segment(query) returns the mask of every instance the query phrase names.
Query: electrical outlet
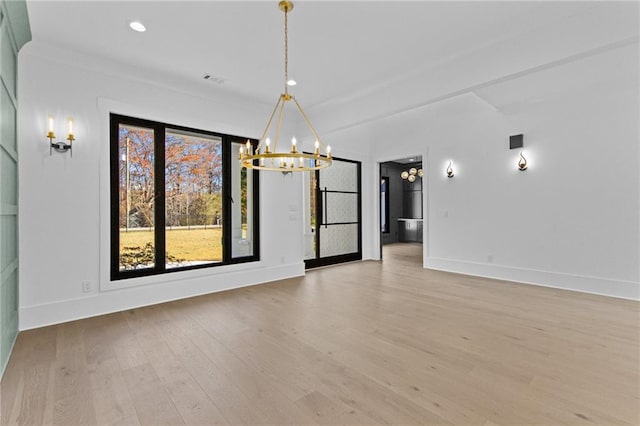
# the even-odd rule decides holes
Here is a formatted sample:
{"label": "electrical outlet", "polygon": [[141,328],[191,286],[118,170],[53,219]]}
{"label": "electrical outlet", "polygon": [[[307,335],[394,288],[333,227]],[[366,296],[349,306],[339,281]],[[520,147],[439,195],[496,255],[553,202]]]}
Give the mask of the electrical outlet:
{"label": "electrical outlet", "polygon": [[91,292],[92,291],[92,287],[91,283],[92,282],[87,280],[82,282],[82,291],[85,293]]}

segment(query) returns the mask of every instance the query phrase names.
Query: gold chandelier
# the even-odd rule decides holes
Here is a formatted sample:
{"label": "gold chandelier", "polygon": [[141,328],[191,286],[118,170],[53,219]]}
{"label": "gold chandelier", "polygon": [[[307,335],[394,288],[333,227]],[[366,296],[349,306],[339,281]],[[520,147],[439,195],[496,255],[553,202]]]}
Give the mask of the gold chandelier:
{"label": "gold chandelier", "polygon": [[[303,109],[293,95],[288,92],[289,79],[288,74],[288,13],[295,7],[291,1],[285,0],[279,2],[279,7],[284,13],[284,92],[280,95],[258,144],[254,149],[251,143],[247,141],[246,146],[240,148],[239,157],[242,166],[251,169],[287,172],[307,171],[318,170],[330,166],[332,162],[330,146],[323,145],[317,133]],[[285,104],[292,101],[315,138],[313,154],[299,151],[295,137],[291,141],[290,151],[278,151],[278,145],[284,112]],[[278,117],[273,144],[268,136],[270,127],[277,112]]]}

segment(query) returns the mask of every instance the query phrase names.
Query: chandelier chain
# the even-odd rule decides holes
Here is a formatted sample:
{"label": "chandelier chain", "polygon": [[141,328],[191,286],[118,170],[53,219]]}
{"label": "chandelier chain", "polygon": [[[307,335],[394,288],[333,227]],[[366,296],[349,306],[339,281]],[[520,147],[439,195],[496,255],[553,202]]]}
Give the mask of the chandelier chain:
{"label": "chandelier chain", "polygon": [[[242,168],[267,171],[279,171],[285,174],[293,172],[302,172],[318,170],[328,167],[332,164],[331,148],[322,143],[318,134],[301,106],[293,95],[289,94],[288,87],[289,80],[288,67],[288,12],[294,8],[293,3],[289,0],[280,0],[278,7],[284,12],[284,91],[279,97],[275,105],[262,135],[255,146],[248,140],[245,145],[239,148],[239,158]],[[297,145],[296,137],[292,138],[290,150],[285,149],[280,151],[278,145],[281,134],[284,115],[285,103],[292,101],[315,139],[313,153],[302,151]],[[276,122],[274,140],[271,147],[271,141],[267,136],[274,121]]]}
{"label": "chandelier chain", "polygon": [[287,86],[288,78],[288,9],[286,9],[284,13],[284,60],[285,70],[284,90],[285,94],[288,94],[288,84]]}

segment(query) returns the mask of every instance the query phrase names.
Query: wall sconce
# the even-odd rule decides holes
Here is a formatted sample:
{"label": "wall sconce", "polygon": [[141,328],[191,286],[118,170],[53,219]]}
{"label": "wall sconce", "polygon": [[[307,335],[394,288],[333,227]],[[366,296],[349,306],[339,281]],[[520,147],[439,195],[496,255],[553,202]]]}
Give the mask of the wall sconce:
{"label": "wall sconce", "polygon": [[68,125],[68,135],[66,139],[69,142],[67,143],[63,141],[53,142],[56,137],[53,130],[54,125],[54,121],[53,117],[49,114],[47,121],[47,125],[48,131],[46,136],[49,140],[50,144],[50,155],[52,155],[52,151],[55,150],[61,153],[70,152],[70,156],[72,157],[72,143],[75,139],[73,132],[73,120],[70,116],[67,121]]}
{"label": "wall sconce", "polygon": [[412,183],[416,180],[416,176],[420,177],[421,179],[423,176],[423,170],[421,169],[412,168],[408,170],[410,171],[404,171],[401,173],[401,177],[403,180],[407,180],[411,183]]}
{"label": "wall sconce", "polygon": [[446,169],[446,174],[448,178],[450,178],[454,177],[454,172],[452,166],[452,161],[449,161],[448,167]]}
{"label": "wall sconce", "polygon": [[[523,138],[523,134],[519,134],[517,135],[513,135],[509,137],[509,149],[520,149],[524,147]],[[526,158],[523,155],[522,150],[520,153],[520,158],[517,164],[520,171],[525,171],[528,166]]]}
{"label": "wall sconce", "polygon": [[524,171],[526,170],[528,166],[526,158],[524,157],[522,152],[520,152],[520,158],[518,162],[518,168],[520,171]]}

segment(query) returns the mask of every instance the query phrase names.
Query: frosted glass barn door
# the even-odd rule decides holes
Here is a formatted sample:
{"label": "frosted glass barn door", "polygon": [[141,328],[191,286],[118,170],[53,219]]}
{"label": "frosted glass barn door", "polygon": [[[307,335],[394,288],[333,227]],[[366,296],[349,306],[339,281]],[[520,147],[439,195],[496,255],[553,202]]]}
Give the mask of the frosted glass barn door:
{"label": "frosted glass barn door", "polygon": [[332,166],[321,170],[312,175],[309,184],[309,192],[315,195],[309,197],[310,207],[309,211],[313,218],[314,249],[307,252],[307,267],[313,267],[336,263],[361,259],[361,200],[360,163],[351,161],[334,159]]}

